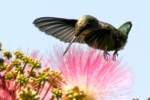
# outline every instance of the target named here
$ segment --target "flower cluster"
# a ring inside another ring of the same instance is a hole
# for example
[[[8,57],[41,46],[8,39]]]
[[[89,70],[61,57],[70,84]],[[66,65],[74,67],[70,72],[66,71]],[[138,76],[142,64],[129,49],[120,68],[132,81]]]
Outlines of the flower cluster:
[[[2,55],[4,55],[0,59],[0,100],[128,100],[127,97],[131,89],[132,83],[132,75],[128,68],[122,65],[120,60],[113,61],[111,58],[106,61],[101,53],[94,50],[87,50],[83,49],[83,50],[76,48],[71,48],[65,56],[63,56],[63,52],[59,50],[54,52],[55,58],[47,58],[49,59],[45,60],[35,52],[29,56],[20,51],[16,51],[12,53],[8,51],[3,51]],[[57,68],[54,69],[50,66],[54,64],[52,63],[57,63]],[[53,62],[53,59],[54,59],[58,62]]]
[[[42,65],[40,57],[38,57],[36,53],[31,54],[31,56],[28,56],[23,53],[24,52],[18,51],[17,51],[12,54],[11,52],[7,51],[3,51],[3,56],[0,60],[0,100],[40,100],[47,100],[51,98],[52,96],[52,90],[56,88],[56,89],[60,87],[63,82],[63,78],[58,70],[57,72],[47,65],[45,64],[43,67]]]
[[[125,65],[121,63],[121,61],[116,59],[116,61],[115,61],[110,57],[108,60],[104,59],[103,54],[99,51],[94,50],[96,49],[79,49],[79,47],[74,47],[64,56],[61,55],[60,51],[59,49],[57,54],[59,61],[59,68],[61,71],[63,76],[66,81],[66,83],[63,87],[62,91],[66,94],[65,98],[72,98],[71,99],[65,99],[63,100],[129,100],[132,98],[129,95],[131,91],[131,88],[133,84],[133,77],[129,67],[123,66]],[[75,98],[77,99],[72,99],[73,98]]]

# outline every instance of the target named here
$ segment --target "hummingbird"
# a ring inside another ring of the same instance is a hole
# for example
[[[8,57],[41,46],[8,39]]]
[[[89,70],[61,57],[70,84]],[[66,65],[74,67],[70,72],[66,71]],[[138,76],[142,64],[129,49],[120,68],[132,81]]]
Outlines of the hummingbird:
[[[110,24],[106,22],[100,21],[95,17],[90,15],[84,15],[77,19],[71,19],[55,17],[41,17],[34,20],[33,23],[35,26],[39,28],[39,30],[43,31],[44,32],[48,35],[54,36],[55,37],[62,41],[69,43],[69,44],[64,52],[64,56],[66,54],[72,44],[72,43],[76,42],[80,43],[84,43],[91,47],[96,48],[94,49],[99,49],[104,51],[103,56],[107,59],[109,55],[109,51],[114,51],[113,56],[114,60],[118,55],[118,51],[124,48],[125,44],[127,43],[128,35],[131,29],[132,25],[131,21],[128,21],[123,24],[119,27],[117,28]]]

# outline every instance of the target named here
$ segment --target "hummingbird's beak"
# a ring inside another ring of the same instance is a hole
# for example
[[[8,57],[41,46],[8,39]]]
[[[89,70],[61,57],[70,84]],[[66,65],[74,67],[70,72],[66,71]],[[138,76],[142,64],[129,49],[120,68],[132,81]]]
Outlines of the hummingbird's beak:
[[[74,36],[70,43],[63,54],[63,57],[65,55],[71,46],[74,41],[76,40],[76,36]]]

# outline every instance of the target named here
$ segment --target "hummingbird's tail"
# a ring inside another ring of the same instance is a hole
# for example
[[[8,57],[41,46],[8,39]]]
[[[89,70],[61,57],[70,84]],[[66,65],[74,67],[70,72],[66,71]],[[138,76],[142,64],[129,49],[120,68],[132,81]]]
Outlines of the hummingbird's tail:
[[[125,23],[118,28],[125,36],[129,36],[128,35],[132,27],[132,22],[129,21]]]
[[[71,46],[74,41],[75,41],[77,37],[75,36],[74,36],[71,41],[69,45],[67,47],[64,53],[63,52],[63,57],[65,55]]]

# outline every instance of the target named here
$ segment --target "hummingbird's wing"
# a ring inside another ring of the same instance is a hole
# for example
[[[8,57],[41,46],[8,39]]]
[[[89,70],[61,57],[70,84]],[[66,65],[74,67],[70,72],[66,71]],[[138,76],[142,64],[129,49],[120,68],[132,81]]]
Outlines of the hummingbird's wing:
[[[71,41],[75,35],[75,25],[77,21],[78,20],[72,19],[57,18],[55,17],[40,17],[42,18],[38,18],[32,23],[42,31],[49,35],[51,35],[65,42],[71,42]]]
[[[111,31],[108,29],[99,29],[101,30],[97,30],[90,33],[92,34],[87,35],[85,38],[85,43],[86,43],[90,46],[95,48],[105,50],[106,48],[107,50],[106,45],[113,44],[111,42],[113,41],[108,41],[109,39],[109,34],[111,34]]]

